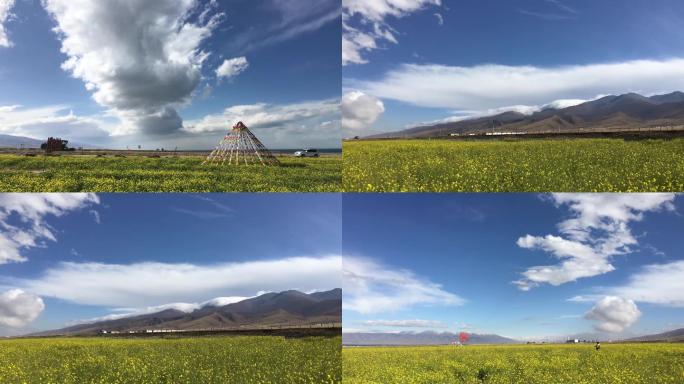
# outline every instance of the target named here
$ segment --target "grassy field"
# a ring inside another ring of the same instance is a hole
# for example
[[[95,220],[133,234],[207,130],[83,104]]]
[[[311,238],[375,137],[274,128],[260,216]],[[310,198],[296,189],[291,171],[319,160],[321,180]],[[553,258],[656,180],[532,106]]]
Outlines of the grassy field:
[[[155,383],[246,383],[341,383],[340,337],[316,337],[289,339],[273,336],[226,337],[162,339],[154,338],[124,339],[81,338],[61,339],[28,339],[0,341],[0,384],[32,383],[46,384],[51,383],[79,384]]]
[[[599,352],[595,351],[592,345],[551,345],[481,346],[393,347],[343,348],[343,375],[345,384],[385,384],[400,383],[404,384],[471,383],[513,383],[540,384],[619,383],[623,384],[640,383],[658,384],[663,383],[684,383],[684,343],[676,344],[605,344]]]
[[[652,140],[628,141],[617,139],[519,139],[476,141],[418,140],[357,141],[344,143],[343,188],[349,192],[454,192],[458,191],[477,192],[617,192],[684,191],[684,137],[670,140]]]
[[[68,156],[43,156],[29,157],[18,155],[0,155],[0,192],[188,192],[335,192],[341,190],[341,156],[299,159],[288,157],[280,158],[282,165],[277,167],[266,167],[258,165],[236,166],[202,165],[203,158],[196,156],[151,158],[140,156],[122,157]]]

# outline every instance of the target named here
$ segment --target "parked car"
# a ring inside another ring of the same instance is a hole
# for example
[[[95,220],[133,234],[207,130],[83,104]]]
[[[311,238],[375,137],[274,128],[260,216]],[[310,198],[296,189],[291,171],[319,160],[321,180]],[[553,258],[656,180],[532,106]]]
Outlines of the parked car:
[[[305,150],[301,150],[294,152],[294,156],[297,157],[319,157],[319,152],[315,149],[303,149]]]

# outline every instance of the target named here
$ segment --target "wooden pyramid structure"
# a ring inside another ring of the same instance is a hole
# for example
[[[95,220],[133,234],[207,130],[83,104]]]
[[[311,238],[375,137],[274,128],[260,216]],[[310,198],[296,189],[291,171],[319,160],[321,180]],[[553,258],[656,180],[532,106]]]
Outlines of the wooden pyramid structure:
[[[258,139],[248,128],[247,126],[240,121],[233,127],[219,143],[219,144],[209,155],[202,164],[227,164],[231,165],[248,164],[277,165],[280,163],[277,159]]]

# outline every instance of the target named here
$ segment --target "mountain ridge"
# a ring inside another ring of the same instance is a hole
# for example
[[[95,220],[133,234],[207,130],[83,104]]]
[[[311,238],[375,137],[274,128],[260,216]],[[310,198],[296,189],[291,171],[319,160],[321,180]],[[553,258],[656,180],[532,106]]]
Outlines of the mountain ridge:
[[[423,332],[405,332],[393,333],[371,332],[343,333],[343,345],[363,346],[378,345],[392,346],[407,345],[449,345],[459,340],[459,335],[451,332],[443,332],[425,331]],[[469,338],[466,344],[516,344],[522,342],[494,334],[482,334],[470,333]]]
[[[680,328],[656,334],[644,335],[627,339],[623,341],[644,342],[684,342],[684,328]]]
[[[647,97],[634,93],[606,96],[565,108],[545,108],[528,115],[514,111],[508,111],[497,114],[470,118],[458,121],[423,125],[402,130],[369,136],[366,138],[426,138],[448,136],[454,134],[482,134],[493,131],[510,133],[523,132],[527,133],[556,131],[561,133],[565,130],[582,129],[606,129],[635,128],[676,125],[684,125],[684,92],[675,92]]]
[[[26,149],[33,148],[40,148],[42,144],[47,140],[45,139],[37,139],[30,137],[14,135],[4,134],[0,134],[0,148],[22,148]],[[100,147],[93,145],[85,143],[73,142],[73,144],[70,140],[68,146],[73,148],[77,148],[96,149]]]
[[[104,331],[125,333],[133,331],[137,332],[149,330],[169,329],[189,331],[207,329],[217,330],[248,326],[290,326],[323,323],[341,323],[341,289],[337,288],[332,290],[308,294],[293,290],[274,293],[268,293],[252,298],[221,306],[207,305],[189,312],[171,308],[148,314],[133,315],[129,317],[78,324],[59,329],[33,333],[28,336],[80,336],[100,334]]]

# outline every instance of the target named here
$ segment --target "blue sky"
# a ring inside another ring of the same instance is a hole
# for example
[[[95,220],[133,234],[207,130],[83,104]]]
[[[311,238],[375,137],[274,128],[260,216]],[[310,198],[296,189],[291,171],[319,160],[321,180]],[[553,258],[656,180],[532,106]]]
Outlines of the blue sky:
[[[146,313],[170,306],[191,309],[204,302],[218,298],[227,302],[254,296],[263,291],[298,289],[303,291],[324,290],[340,287],[341,217],[341,196],[336,194],[159,194],[152,198],[144,194],[58,195],[0,194],[0,308],[0,335],[18,334],[41,329],[53,329],[75,321],[114,315]]]
[[[120,147],[141,145],[151,148],[161,147],[208,148],[215,144],[233,120],[243,119],[267,145],[276,148],[292,148],[305,146],[339,147],[340,47],[340,2],[331,0],[279,2],[274,0],[248,1],[185,0],[131,1],[114,5],[88,0],[66,1],[11,0],[0,11],[0,133],[43,138],[49,134],[64,136],[78,142]]]
[[[346,0],[343,13],[343,87],[345,93],[360,92],[367,96],[349,94],[345,114],[345,134],[398,130],[411,125],[505,110],[522,110],[521,106],[537,107],[559,100],[578,102],[607,94],[633,92],[652,94],[683,89],[680,60],[684,57],[684,3],[674,0],[633,0],[626,7],[609,0],[486,0],[437,0],[387,1],[370,4],[355,0]]]
[[[344,331],[437,331],[495,333],[509,337],[543,339],[579,334],[596,334],[611,338],[683,327],[684,303],[681,287],[684,276],[684,246],[676,240],[684,227],[684,201],[672,195],[613,195],[455,194],[350,195],[343,197],[344,307]],[[535,269],[536,265],[550,268],[548,273]]]

